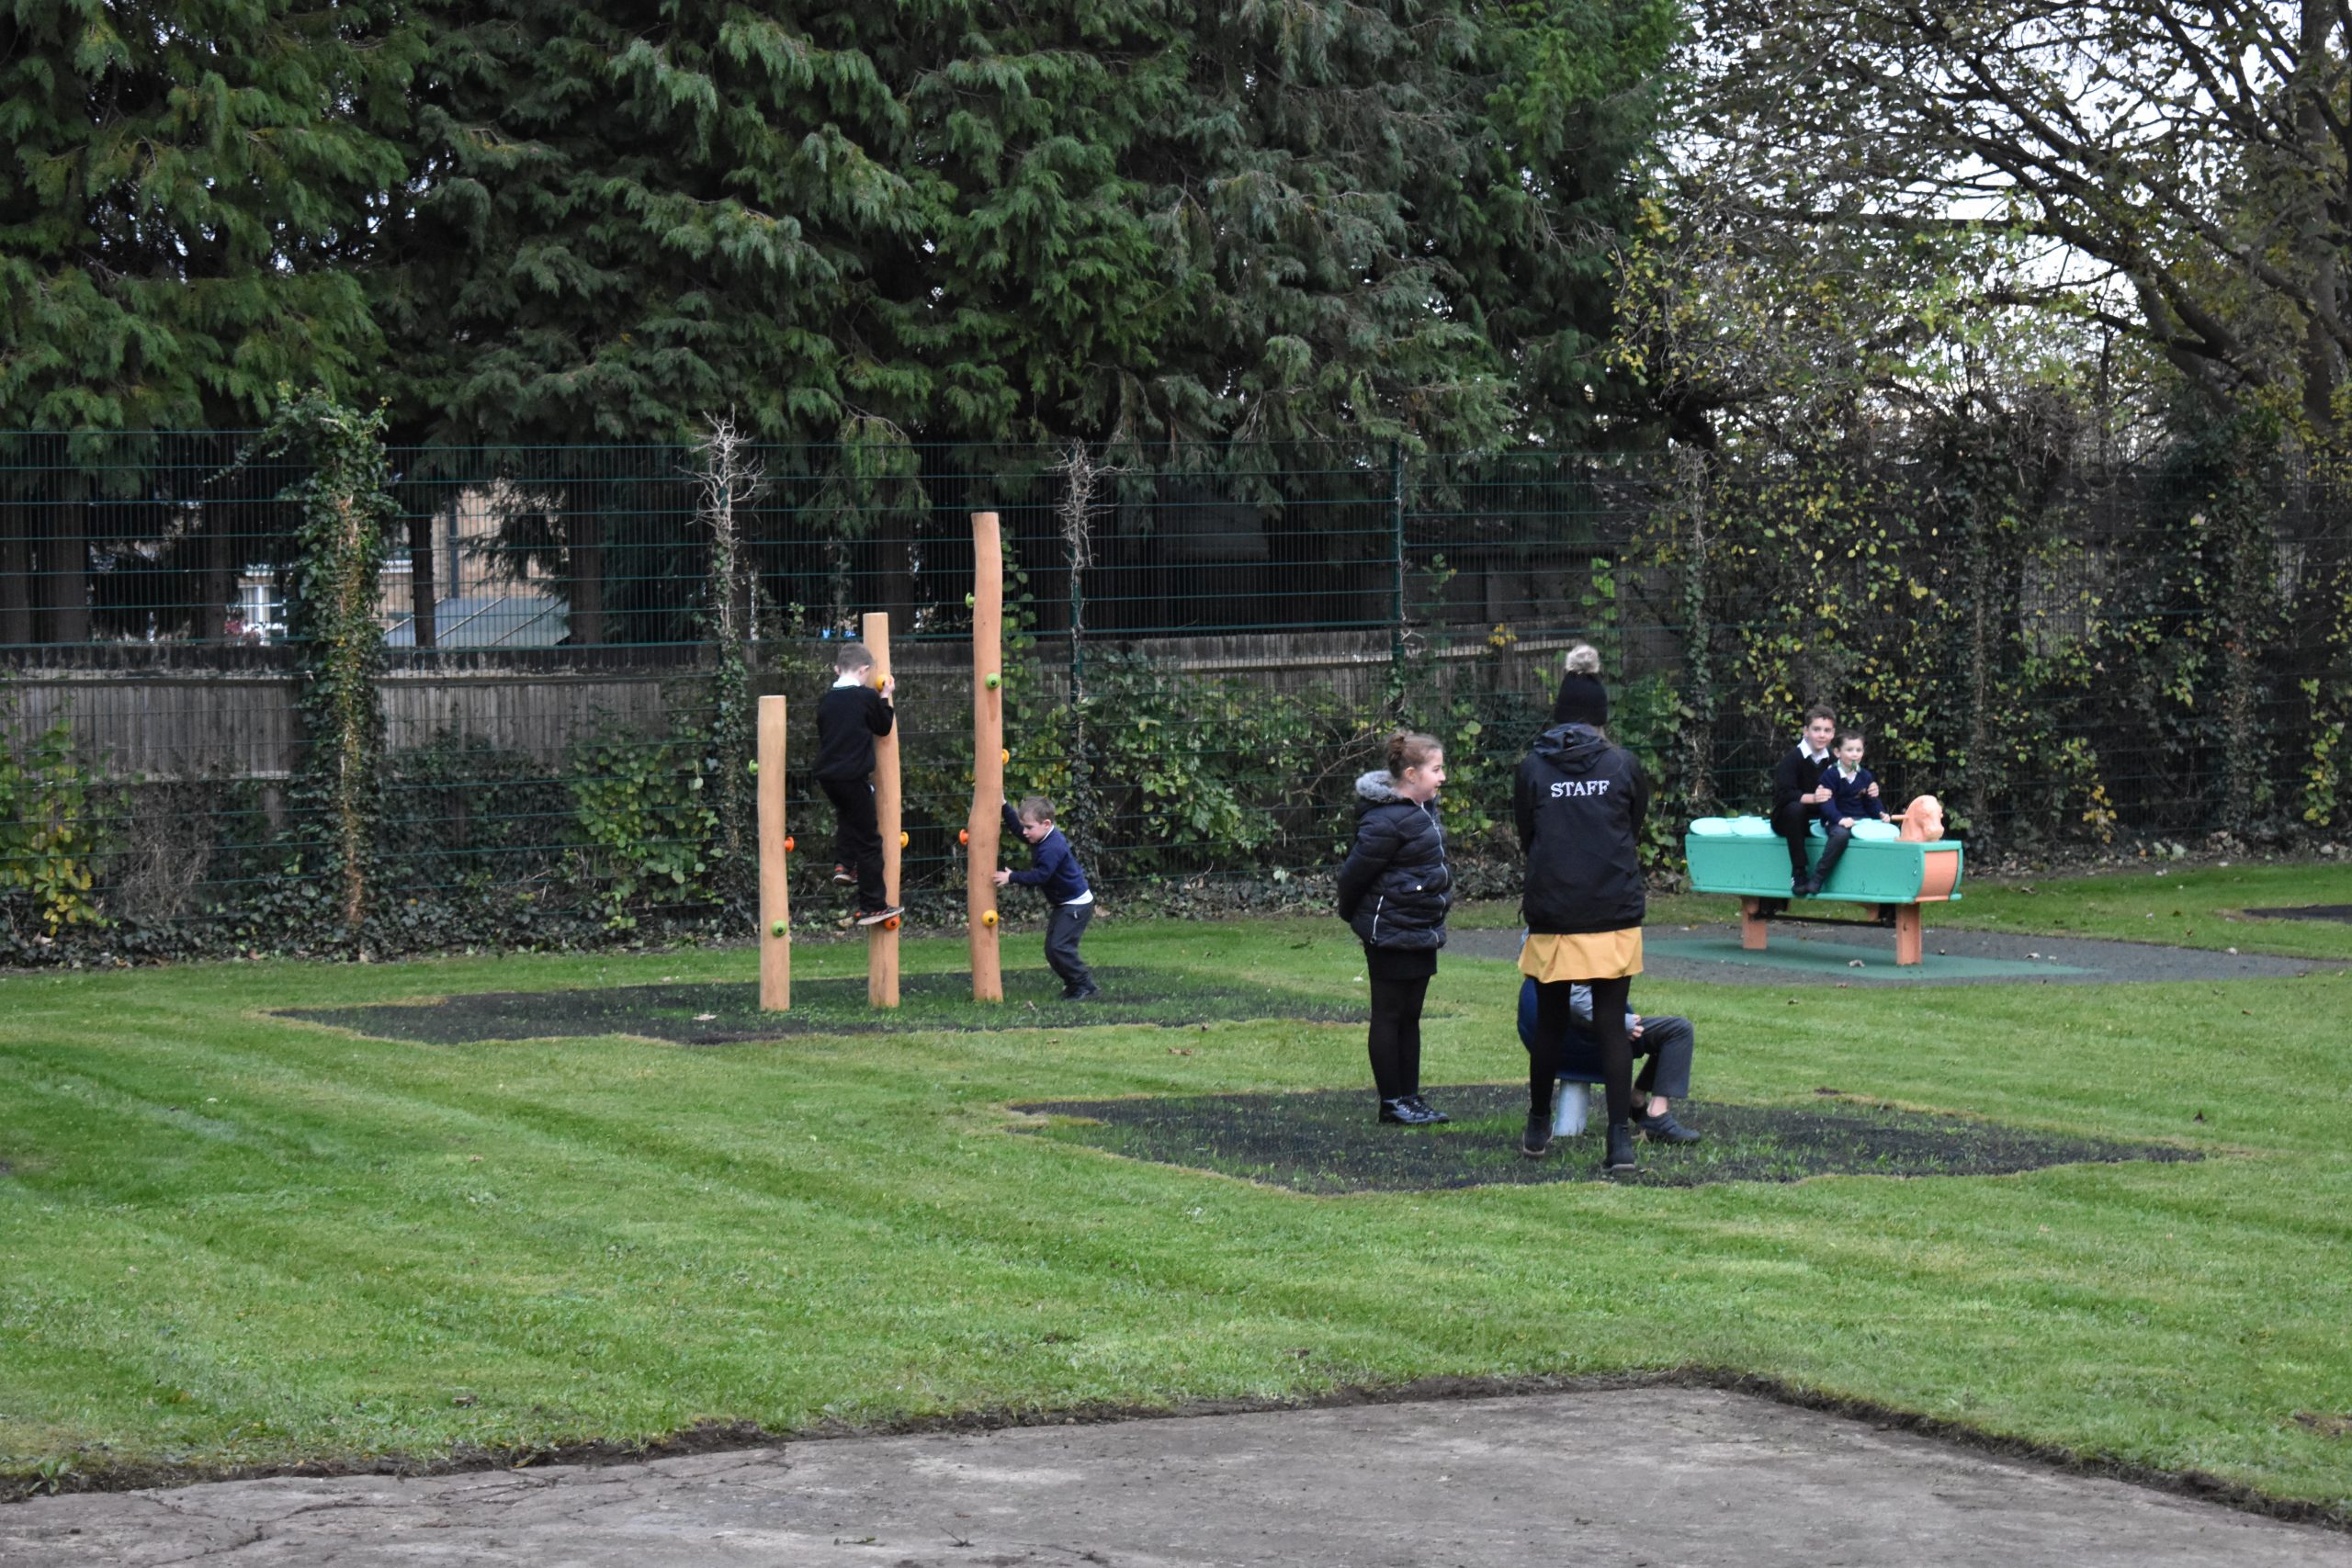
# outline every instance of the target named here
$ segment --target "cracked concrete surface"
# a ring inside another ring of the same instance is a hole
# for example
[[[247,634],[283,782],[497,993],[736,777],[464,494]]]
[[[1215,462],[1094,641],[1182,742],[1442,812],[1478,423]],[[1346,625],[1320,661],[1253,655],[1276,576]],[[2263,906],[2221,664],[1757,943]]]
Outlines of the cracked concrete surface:
[[[426,1478],[282,1479],[34,1500],[0,1510],[0,1563],[8,1568],[164,1568],[168,1565],[507,1568],[1154,1568],[1167,1564],[1696,1564],[1781,1565],[2002,1563],[2002,1568],[2352,1565],[2352,1536],[1953,1448],[1928,1438],[1726,1392],[1659,1388],[801,1443],[781,1448],[599,1467],[556,1467]]]

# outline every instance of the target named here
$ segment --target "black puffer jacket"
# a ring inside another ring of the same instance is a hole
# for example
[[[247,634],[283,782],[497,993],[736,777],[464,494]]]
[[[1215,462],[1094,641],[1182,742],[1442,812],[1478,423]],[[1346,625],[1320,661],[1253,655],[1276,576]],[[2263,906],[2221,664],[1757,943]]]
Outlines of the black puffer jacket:
[[[1355,842],[1338,876],[1339,912],[1368,946],[1395,950],[1435,949],[1444,946],[1452,879],[1436,808],[1397,795],[1391,775],[1384,769],[1364,773],[1357,782],[1359,817]]]
[[[1647,784],[1636,761],[1587,726],[1570,723],[1546,729],[1522,761],[1514,781],[1514,811],[1521,844],[1527,856],[1522,911],[1531,932],[1567,934],[1623,930],[1641,925],[1645,914],[1645,891],[1636,852],[1647,808]]]

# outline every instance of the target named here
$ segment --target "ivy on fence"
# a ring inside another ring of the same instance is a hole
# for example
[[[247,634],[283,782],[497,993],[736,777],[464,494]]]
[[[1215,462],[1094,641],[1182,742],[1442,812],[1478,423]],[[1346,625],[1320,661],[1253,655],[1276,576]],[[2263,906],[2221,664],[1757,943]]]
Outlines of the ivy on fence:
[[[383,667],[384,632],[378,615],[378,596],[389,550],[388,529],[400,510],[390,491],[382,409],[361,414],[315,389],[294,399],[283,388],[278,415],[238,457],[238,468],[257,458],[292,453],[308,466],[304,477],[282,494],[300,507],[289,627],[301,654],[297,699],[307,746],[295,794],[299,810],[324,819],[326,873],[338,886],[338,912],[346,931],[356,931],[367,919],[380,807],[384,727],[379,687]]]

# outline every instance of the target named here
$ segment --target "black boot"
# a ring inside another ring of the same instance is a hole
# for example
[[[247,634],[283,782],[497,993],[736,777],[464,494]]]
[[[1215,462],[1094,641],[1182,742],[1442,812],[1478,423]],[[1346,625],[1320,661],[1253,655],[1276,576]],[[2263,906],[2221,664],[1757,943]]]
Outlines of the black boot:
[[[1630,1122],[1611,1122],[1607,1131],[1605,1154],[1601,1168],[1605,1174],[1631,1173],[1637,1168],[1634,1147],[1633,1127]]]

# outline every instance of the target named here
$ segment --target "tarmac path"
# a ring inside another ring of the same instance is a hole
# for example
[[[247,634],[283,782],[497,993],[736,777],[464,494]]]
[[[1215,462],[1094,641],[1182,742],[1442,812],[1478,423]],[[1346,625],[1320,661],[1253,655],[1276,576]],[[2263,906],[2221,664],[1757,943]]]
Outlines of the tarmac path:
[[[1170,1564],[1433,1565],[1811,1568],[1868,1564],[2095,1568],[2352,1566],[2352,1535],[1946,1444],[1926,1437],[1721,1390],[1650,1387],[916,1436],[835,1438],[639,1463],[500,1471],[420,1478],[277,1479],[36,1499],[0,1509],[0,1563],[9,1568],[1158,1568]]]

